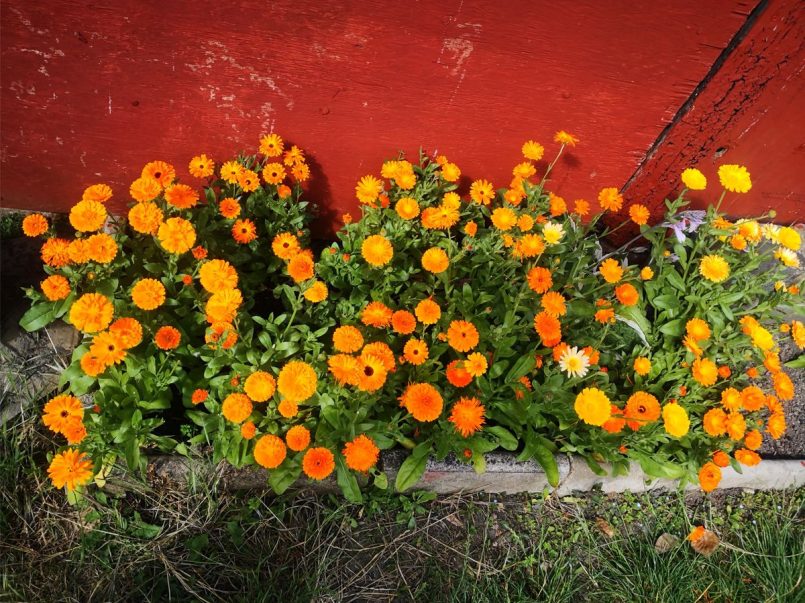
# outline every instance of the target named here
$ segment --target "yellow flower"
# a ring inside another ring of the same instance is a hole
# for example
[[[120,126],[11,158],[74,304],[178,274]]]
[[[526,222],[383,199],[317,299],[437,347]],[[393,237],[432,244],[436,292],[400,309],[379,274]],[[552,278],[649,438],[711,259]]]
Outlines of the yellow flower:
[[[644,376],[650,373],[651,369],[651,363],[649,358],[645,357],[639,357],[635,359],[633,367],[635,371],[635,373],[641,376]]]
[[[649,267],[647,266],[643,268],[642,267],[640,274],[642,280],[650,280],[653,278],[654,274],[653,270]]]
[[[128,219],[129,224],[137,233],[152,235],[156,234],[164,218],[162,210],[154,203],[150,202],[143,202],[135,205],[129,210]]]
[[[798,232],[794,229],[790,227],[781,227],[777,235],[780,244],[789,249],[795,251],[799,250],[801,243],[801,238]]]
[[[486,373],[488,366],[488,362],[485,356],[477,351],[473,353],[469,354],[463,365],[465,370],[473,377],[479,377]]]
[[[603,425],[611,416],[611,402],[604,392],[597,388],[586,388],[577,395],[574,405],[574,410],[581,420],[588,424],[599,426]]]
[[[704,190],[707,184],[707,180],[703,173],[697,169],[693,168],[686,168],[681,175],[681,180],[686,187],[691,190]]]
[[[442,169],[441,171],[443,179],[448,182],[456,182],[460,178],[461,172],[458,166],[453,163],[447,162],[442,165]]]
[[[785,266],[794,268],[799,267],[800,263],[797,255],[794,251],[787,249],[783,247],[779,247],[774,253],[774,257],[780,261]]]
[[[162,283],[155,279],[146,278],[136,282],[131,291],[132,300],[135,306],[141,309],[149,311],[158,308],[164,303],[166,296],[166,291]]]
[[[514,227],[517,223],[517,215],[509,208],[499,207],[492,211],[491,220],[494,226],[500,230],[507,231]]]
[[[564,236],[565,232],[563,226],[560,224],[552,222],[547,222],[543,227],[542,236],[548,244],[557,244]]]
[[[542,158],[544,153],[544,149],[542,145],[532,140],[528,140],[523,144],[522,149],[522,153],[525,158],[534,161],[538,161]]]
[[[284,144],[282,139],[277,133],[271,133],[261,137],[259,148],[260,153],[269,157],[277,157],[281,155],[284,148]]]
[[[707,255],[700,261],[699,271],[702,276],[713,282],[721,282],[728,278],[730,271],[728,263],[720,255]]]
[[[752,185],[750,175],[746,167],[732,164],[728,165],[723,165],[718,168],[718,177],[723,187],[730,192],[745,193],[751,189]]]
[[[687,413],[683,407],[676,403],[669,403],[664,406],[662,413],[665,429],[668,434],[674,437],[681,437],[688,433],[690,425],[690,421]]]
[[[623,275],[623,269],[617,261],[611,258],[609,258],[603,262],[599,268],[599,271],[607,283],[614,283],[619,282]]]
[[[193,157],[190,162],[188,167],[190,175],[196,178],[204,178],[214,175],[215,163],[204,154],[201,155]]]
[[[93,333],[101,331],[107,328],[112,321],[114,310],[112,302],[105,296],[97,293],[88,293],[83,295],[72,304],[69,314],[70,321],[77,330],[87,333]]]
[[[313,368],[308,364],[302,361],[290,361],[281,368],[277,382],[277,388],[282,396],[286,399],[297,403],[305,401],[315,393],[317,385],[317,377]]]

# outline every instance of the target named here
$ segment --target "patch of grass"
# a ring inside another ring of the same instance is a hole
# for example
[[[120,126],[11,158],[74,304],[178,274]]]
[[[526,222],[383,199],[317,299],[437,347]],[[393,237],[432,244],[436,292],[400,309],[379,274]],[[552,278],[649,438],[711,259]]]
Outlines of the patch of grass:
[[[128,475],[114,476],[73,507],[46,480],[47,453],[57,445],[35,418],[17,420],[0,431],[0,601],[233,601],[237,602],[422,601],[440,602],[609,601],[794,601],[803,587],[803,505],[805,490],[769,493],[718,492],[713,495],[666,493],[610,495],[595,492],[574,497],[484,495],[436,497],[423,494],[371,496],[364,506],[347,505],[341,497],[299,494],[277,498],[261,492],[226,493],[215,478],[195,479],[182,491]],[[722,546],[709,558],[696,554],[684,539],[692,525],[704,524],[722,537]],[[657,537],[666,531],[680,538],[678,546],[664,555],[653,550]]]

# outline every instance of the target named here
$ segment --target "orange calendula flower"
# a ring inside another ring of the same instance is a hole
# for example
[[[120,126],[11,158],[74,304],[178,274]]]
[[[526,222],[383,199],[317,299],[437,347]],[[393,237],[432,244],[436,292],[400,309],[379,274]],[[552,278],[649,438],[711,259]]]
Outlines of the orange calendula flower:
[[[181,341],[181,333],[175,327],[169,326],[163,326],[157,330],[154,337],[155,345],[159,348],[166,351],[174,349],[178,347]]]
[[[361,472],[366,472],[376,464],[379,458],[379,449],[371,438],[362,433],[351,441],[346,443],[342,451],[347,467],[353,470]]]
[[[112,190],[107,184],[97,184],[89,186],[85,189],[82,195],[82,200],[89,200],[103,203],[109,200],[114,195]]]
[[[154,203],[146,202],[135,204],[129,211],[128,216],[128,223],[137,233],[152,235],[156,234],[164,219],[163,211]]]
[[[450,182],[457,182],[461,175],[461,171],[457,165],[451,162],[447,162],[442,165],[441,171],[442,177],[445,181]]]
[[[269,163],[264,166],[262,173],[263,180],[268,184],[273,185],[278,185],[282,183],[286,176],[286,171],[283,164],[274,162],[276,163]]]
[[[371,235],[364,240],[361,247],[361,253],[364,259],[371,265],[375,267],[380,267],[385,265],[393,258],[393,248],[389,240],[381,235]]]
[[[294,402],[303,402],[309,398],[315,393],[317,385],[317,377],[313,368],[308,364],[302,361],[291,361],[284,365],[280,371],[277,383],[277,388],[283,397]]]
[[[157,236],[163,248],[170,253],[181,254],[191,249],[196,241],[196,232],[193,226],[188,220],[178,217],[174,217],[168,219],[159,226]]]
[[[479,335],[475,326],[470,322],[462,320],[455,320],[450,323],[447,333],[448,342],[451,347],[457,351],[462,352],[467,352],[476,347],[479,341]]]
[[[188,209],[193,207],[198,204],[199,197],[198,193],[188,185],[182,184],[175,184],[165,188],[164,196],[167,203],[179,209]]]
[[[157,180],[149,177],[142,177],[135,180],[130,186],[129,192],[132,198],[139,202],[148,202],[154,200],[162,191],[162,187]]]
[[[469,437],[480,430],[485,422],[485,409],[478,399],[473,397],[461,397],[453,406],[448,420],[453,424],[457,432],[461,434],[465,438]]]
[[[202,389],[197,389],[192,392],[191,398],[191,402],[195,405],[200,404],[207,400],[209,396],[209,391]]]
[[[85,250],[91,260],[103,264],[108,264],[116,257],[118,250],[117,244],[113,237],[105,233],[96,233],[86,239],[86,245]]]
[[[486,180],[481,179],[473,182],[470,189],[470,196],[474,203],[485,205],[489,205],[494,198],[495,192],[492,183]]]
[[[783,412],[773,412],[769,418],[766,426],[766,430],[773,439],[777,440],[783,435],[786,429],[786,421]]]
[[[251,192],[257,190],[260,186],[259,178],[257,173],[248,169],[244,169],[238,177],[238,185],[246,192]]]
[[[441,395],[432,385],[425,383],[416,383],[408,385],[400,399],[401,403],[411,414],[417,421],[428,422],[435,421],[441,414],[443,407],[443,400]]]
[[[429,298],[420,301],[415,308],[415,313],[418,320],[426,325],[431,325],[437,323],[441,316],[441,310],[438,304]]]
[[[361,314],[361,320],[365,325],[380,328],[384,328],[390,326],[393,311],[381,302],[376,301],[368,303]]]
[[[237,184],[240,176],[244,169],[237,161],[227,161],[221,166],[220,173],[222,179],[229,184]]]
[[[41,281],[40,288],[49,301],[57,301],[67,298],[70,293],[71,289],[69,282],[64,276],[58,275],[52,275]]]
[[[70,263],[71,260],[69,251],[70,249],[70,242],[64,239],[58,238],[50,238],[46,240],[41,249],[41,257],[44,263],[54,268],[60,268]]]
[[[118,335],[110,331],[104,331],[95,336],[88,351],[97,358],[102,363],[106,366],[110,366],[121,363],[126,356],[126,349]]]
[[[234,267],[227,261],[218,259],[214,259],[202,265],[199,272],[200,281],[205,290],[211,293],[216,293],[222,291],[236,288],[238,284],[238,275]]]
[[[247,395],[240,393],[231,393],[224,400],[221,409],[223,416],[231,422],[238,424],[242,423],[252,414],[253,408],[253,404]]]
[[[543,294],[540,301],[545,313],[554,317],[564,316],[567,311],[565,298],[559,293],[554,291],[550,291]]]
[[[618,212],[622,208],[623,202],[623,197],[614,186],[600,190],[598,198],[599,204],[602,209],[614,212]]]
[[[297,283],[301,283],[314,277],[315,269],[315,264],[312,257],[312,253],[308,250],[304,250],[294,255],[290,260],[287,265],[289,276]]]
[[[562,335],[561,332],[561,324],[558,318],[543,311],[535,315],[534,320],[534,326],[535,330],[542,340],[542,343],[547,347],[553,347],[560,343]]]
[[[370,205],[374,205],[383,190],[383,182],[371,175],[366,175],[360,179],[355,188],[356,196],[360,203]]]
[[[148,311],[153,310],[159,307],[164,303],[166,296],[165,287],[157,279],[142,279],[136,282],[131,291],[132,302],[140,309]]]
[[[357,385],[362,391],[373,392],[378,390],[385,384],[388,372],[384,363],[383,359],[376,355],[368,353],[364,351],[358,359]]]
[[[315,281],[305,290],[303,294],[306,300],[312,303],[319,303],[325,300],[328,296],[328,289],[325,283],[321,281]]]
[[[731,440],[738,441],[744,438],[746,428],[746,422],[744,416],[738,412],[729,412],[727,418],[727,434]]]
[[[794,396],[794,388],[793,383],[789,376],[781,371],[773,375],[773,385],[778,398],[782,400],[791,400]]]
[[[686,331],[689,336],[696,341],[701,341],[709,339],[711,335],[711,331],[708,324],[703,320],[699,318],[694,318],[687,321],[686,326]]]
[[[283,398],[277,406],[277,410],[281,416],[287,419],[294,417],[298,414],[298,404],[294,402]]]
[[[502,231],[507,231],[512,229],[517,223],[517,214],[509,208],[504,207],[500,207],[493,210],[491,217],[492,224],[498,229]]]
[[[241,207],[238,201],[230,196],[221,200],[219,204],[219,212],[225,219],[235,219],[241,214]]]
[[[142,178],[150,178],[158,182],[163,187],[167,187],[172,184],[176,176],[174,166],[163,161],[154,161],[146,164],[143,169],[141,175]]]
[[[553,193],[549,193],[549,209],[551,216],[556,217],[563,215],[567,212],[567,205],[565,201],[562,197],[554,195]]]
[[[302,468],[304,473],[310,478],[316,480],[324,480],[332,473],[335,468],[334,454],[328,449],[323,447],[315,447],[309,449],[305,454],[302,461]]]
[[[189,173],[196,178],[206,178],[212,176],[214,172],[215,163],[204,154],[202,154],[192,158],[188,167]]]
[[[720,255],[708,255],[701,259],[699,266],[699,271],[702,276],[711,281],[716,283],[721,282],[727,279],[730,273],[729,264]]]
[[[604,392],[597,388],[586,388],[576,396],[574,405],[574,409],[576,413],[582,421],[590,425],[601,426],[611,417],[611,402]]]
[[[399,199],[395,205],[395,211],[403,220],[410,220],[419,215],[420,209],[417,201],[410,197],[404,197]]]
[[[260,153],[268,157],[279,157],[282,153],[284,149],[284,143],[282,138],[276,133],[271,133],[261,136],[260,140],[259,149]]]
[[[249,219],[240,219],[233,224],[231,232],[234,240],[240,244],[248,244],[257,239],[257,229],[255,223]]]
[[[446,253],[443,249],[436,247],[432,247],[425,251],[421,259],[422,267],[429,272],[436,274],[444,272],[449,266],[449,259]]]
[[[627,425],[634,431],[651,422],[655,421],[660,417],[661,411],[659,402],[655,396],[646,392],[638,391],[631,395],[626,404],[624,411],[624,416],[627,421]]]
[[[523,145],[521,150],[524,157],[527,159],[534,161],[538,161],[542,159],[544,152],[544,147],[540,144],[532,140],[527,140]]]
[[[274,469],[280,466],[285,459],[287,454],[286,446],[282,439],[275,435],[268,434],[260,437],[256,443],[253,454],[256,463],[268,469]]]
[[[734,456],[737,461],[743,465],[748,466],[754,466],[760,463],[761,458],[756,452],[743,448],[735,451]]]
[[[105,371],[107,366],[101,362],[99,358],[89,351],[88,351],[80,358],[80,365],[83,372],[91,377],[96,377]]]
[[[745,434],[744,445],[750,450],[756,451],[762,446],[763,437],[760,431],[755,429]]]
[[[642,280],[651,280],[654,275],[654,271],[649,267],[647,266],[642,268],[640,272],[640,276]]]
[[[284,260],[291,260],[301,249],[297,237],[292,234],[287,232],[283,232],[275,236],[272,242],[272,250],[278,257]]]
[[[701,489],[706,492],[710,492],[716,488],[721,480],[721,470],[717,465],[711,462],[707,462],[701,468],[698,475]]]
[[[649,358],[643,357],[639,357],[635,359],[633,366],[636,374],[640,376],[644,376],[649,374],[651,370],[651,362]]]
[[[446,370],[446,376],[451,385],[459,388],[464,387],[471,383],[473,378],[471,374],[470,374],[459,360],[454,360],[447,365]]]
[[[256,434],[256,426],[252,421],[248,421],[241,425],[240,432],[242,437],[246,440],[250,440],[254,438]]]
[[[64,394],[53,397],[44,407],[43,412],[43,422],[49,429],[55,433],[62,434],[69,425],[83,420],[84,410],[80,400],[71,395]]]
[[[692,373],[694,379],[703,386],[708,387],[712,385],[716,382],[718,375],[717,367],[714,362],[706,358],[698,358],[693,362]]]
[[[333,334],[333,344],[335,349],[340,352],[349,353],[357,352],[363,346],[364,340],[360,330],[353,326],[345,325],[337,328]]]
[[[83,295],[74,302],[70,309],[69,316],[71,324],[77,329],[85,333],[93,333],[101,331],[107,328],[112,321],[114,310],[112,303],[106,296],[96,293],[89,293]]]
[[[304,163],[305,159],[303,151],[294,144],[289,150],[284,153],[283,163],[287,166],[294,166],[299,164]]]
[[[558,143],[568,146],[573,147],[579,142],[579,139],[573,135],[563,130],[559,130],[554,136],[553,140]]]
[[[57,488],[66,487],[68,491],[72,492],[77,488],[88,483],[92,479],[93,473],[92,469],[93,465],[92,461],[82,452],[71,448],[69,448],[61,453],[55,455],[48,469],[48,474],[53,484]]]
[[[488,366],[487,357],[480,353],[476,352],[468,355],[467,359],[464,362],[464,369],[473,377],[480,377],[486,373]]]
[[[609,419],[603,423],[602,428],[609,433],[620,433],[626,423],[625,419],[623,417],[623,411],[613,404],[610,406],[610,412],[611,414]]]
[[[192,249],[192,254],[195,259],[200,260],[205,259],[208,254],[207,249],[202,246],[197,246]]]
[[[429,352],[427,344],[423,341],[418,339],[412,338],[405,345],[403,351],[406,361],[415,366],[418,366],[424,363],[428,359]]]
[[[539,267],[535,267],[528,272],[527,281],[530,288],[535,292],[539,294],[543,294],[549,290],[553,284],[551,272],[547,268]]]
[[[77,231],[84,232],[92,232],[101,228],[106,220],[107,216],[107,212],[105,206],[100,202],[86,200],[88,201],[80,201],[72,207],[69,216],[69,220],[71,224]]]
[[[605,281],[609,283],[616,283],[621,280],[623,273],[623,269],[619,262],[611,258],[607,259],[600,265],[599,270]]]
[[[394,331],[401,334],[409,334],[413,332],[416,326],[416,320],[413,314],[404,310],[398,310],[392,314],[391,324]]]
[[[23,219],[22,225],[23,233],[29,237],[36,237],[46,233],[49,227],[47,219],[43,215],[36,213],[30,214]]]
[[[238,309],[243,301],[242,294],[239,289],[228,289],[212,294],[205,305],[206,320],[212,324],[220,322],[225,323],[232,323],[236,317]]]
[[[650,212],[647,207],[641,204],[632,204],[629,209],[629,214],[630,218],[635,224],[640,225],[646,225],[650,216]]]
[[[727,430],[727,414],[720,408],[712,408],[705,413],[702,420],[704,429],[707,434],[713,437],[717,437],[725,434]]]
[[[730,458],[725,452],[718,450],[713,455],[713,463],[720,468],[724,468],[730,465]]]
[[[210,349],[217,349],[217,345],[220,341],[222,349],[231,349],[237,343],[238,335],[234,325],[228,322],[213,322],[208,328],[205,334],[205,341]]]
[[[244,381],[244,390],[247,396],[254,402],[264,402],[268,400],[273,396],[276,389],[276,380],[272,375],[264,371],[255,371]]]
[[[296,425],[289,429],[285,436],[287,447],[296,452],[302,451],[310,444],[311,438],[310,431],[305,427],[301,425]]]
[[[361,377],[360,372],[363,367],[361,362],[356,358],[347,354],[337,354],[332,356],[328,360],[328,368],[339,385],[358,385]]]
[[[615,289],[615,295],[619,302],[625,306],[632,306],[637,304],[639,300],[639,294],[636,288],[632,285],[628,283],[619,285]]]

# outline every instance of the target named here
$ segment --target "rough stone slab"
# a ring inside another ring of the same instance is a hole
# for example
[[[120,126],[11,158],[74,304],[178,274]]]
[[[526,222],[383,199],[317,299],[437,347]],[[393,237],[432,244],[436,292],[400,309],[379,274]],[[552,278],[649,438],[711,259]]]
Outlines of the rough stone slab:
[[[540,492],[551,487],[541,466],[534,461],[517,461],[514,455],[500,452],[493,452],[485,455],[486,471],[481,474],[476,473],[470,463],[462,462],[451,456],[441,461],[432,459],[428,459],[425,472],[420,481],[411,489],[423,489],[442,494],[482,491],[492,493]],[[407,456],[407,452],[397,450],[384,453],[383,459],[384,470],[392,487],[396,478],[400,465]],[[570,471],[570,462],[566,456],[556,456],[560,477],[560,484],[566,479]]]

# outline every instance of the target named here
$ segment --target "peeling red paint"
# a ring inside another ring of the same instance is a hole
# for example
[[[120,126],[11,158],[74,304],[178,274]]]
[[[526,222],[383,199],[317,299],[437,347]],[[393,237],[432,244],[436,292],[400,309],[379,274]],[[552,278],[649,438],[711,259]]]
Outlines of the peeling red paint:
[[[659,212],[664,197],[675,195],[680,188],[679,174],[687,167],[697,167],[705,173],[709,182],[707,191],[689,194],[697,208],[717,199],[721,192],[716,169],[721,164],[739,164],[747,166],[752,176],[753,188],[748,194],[727,194],[721,208],[734,216],[762,213],[772,209],[777,211],[776,222],[787,223],[805,220],[805,76],[805,12],[799,0],[772,0],[760,14],[744,38],[726,58],[720,68],[705,85],[688,112],[679,118],[625,190],[626,200],[647,202]]]
[[[10,207],[67,210],[88,183],[109,182],[116,191],[113,208],[126,207],[128,185],[145,162],[158,158],[173,162],[182,174],[191,156],[202,151],[221,160],[242,149],[255,149],[260,133],[273,129],[308,151],[314,162],[311,196],[334,214],[355,209],[354,183],[363,173],[377,173],[381,162],[401,149],[414,156],[419,147],[450,156],[469,178],[488,178],[501,187],[508,183],[523,140],[533,137],[552,149],[551,136],[560,128],[579,136],[582,144],[560,162],[553,187],[567,199],[594,198],[601,187],[623,185],[758,2],[681,0],[634,9],[632,3],[538,0],[403,3],[294,0],[227,3],[198,0],[190,13],[177,3],[51,1],[47,3],[6,0],[2,17],[2,204]]]

